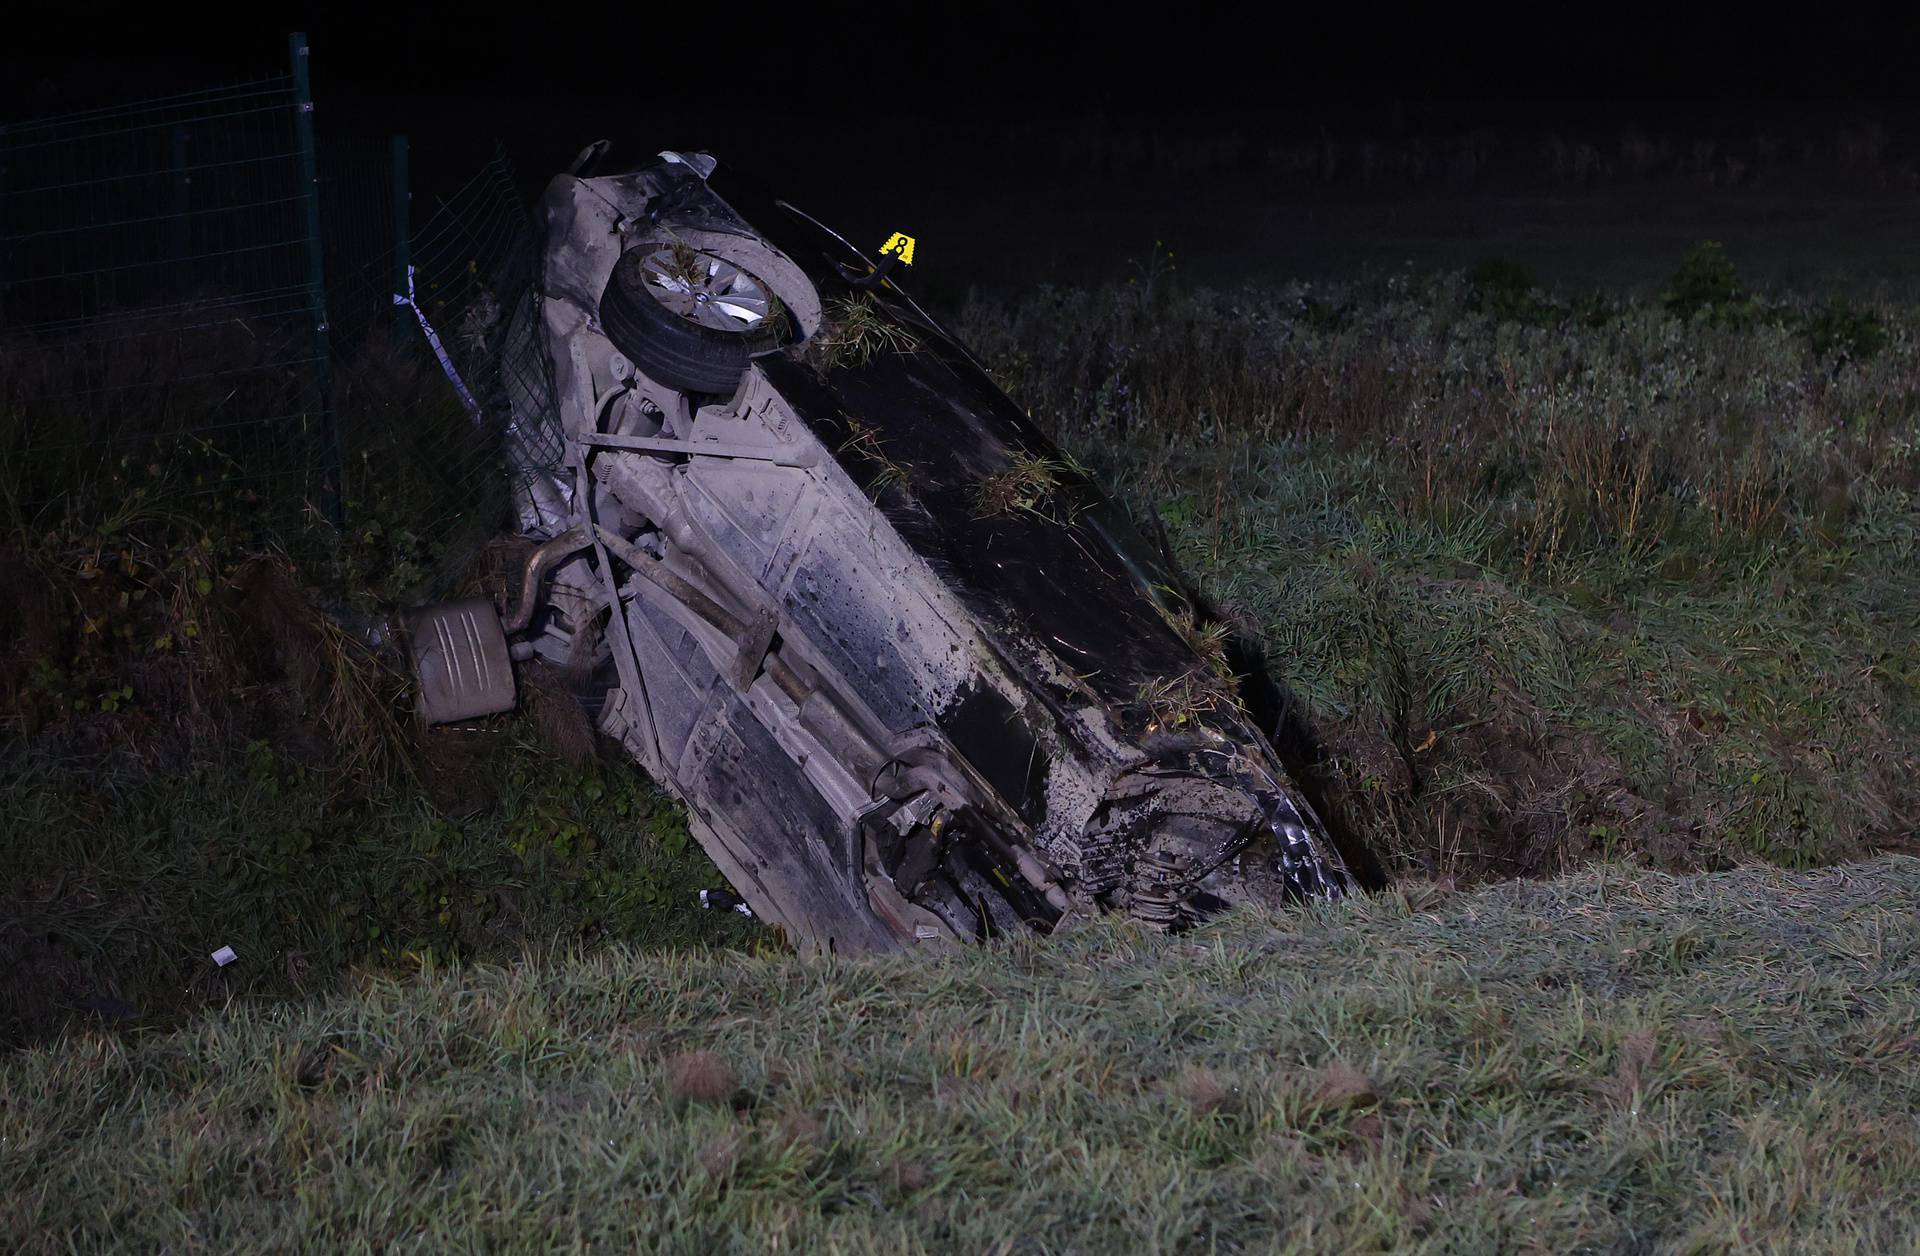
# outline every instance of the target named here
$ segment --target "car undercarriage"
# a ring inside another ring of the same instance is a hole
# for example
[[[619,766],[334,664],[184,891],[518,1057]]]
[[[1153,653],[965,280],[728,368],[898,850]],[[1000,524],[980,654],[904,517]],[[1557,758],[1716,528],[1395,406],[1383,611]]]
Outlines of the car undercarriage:
[[[551,184],[539,208],[540,261],[513,344],[537,364],[553,404],[508,397],[501,444],[518,483],[517,529],[529,546],[516,597],[502,609],[483,599],[416,609],[407,619],[423,720],[469,720],[513,706],[513,661],[536,657],[566,669],[596,726],[687,806],[694,835],[754,913],[805,949],[849,953],[1063,928],[1108,910],[1169,930],[1231,904],[1340,896],[1355,884],[1344,859],[1248,708],[1260,664],[1088,471],[1056,447],[901,284],[912,242],[872,255],[701,154],[668,154],[632,172],[597,177],[589,154]]]

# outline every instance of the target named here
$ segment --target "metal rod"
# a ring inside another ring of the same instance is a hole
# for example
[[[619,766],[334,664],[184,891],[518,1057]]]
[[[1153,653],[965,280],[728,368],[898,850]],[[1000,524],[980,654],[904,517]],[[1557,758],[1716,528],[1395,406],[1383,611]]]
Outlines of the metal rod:
[[[766,661],[766,671],[777,687],[799,707],[815,692],[786,662],[779,654],[770,654]]]
[[[635,573],[660,588],[729,638],[737,640],[747,631],[748,625],[701,590],[657,560],[641,551],[610,530],[595,524],[596,539]]]
[[[627,617],[612,570],[609,553],[601,538],[608,534],[596,521],[591,492],[591,481],[585,459],[574,462],[576,504],[583,527],[589,529],[600,583],[609,607],[608,630],[613,642],[613,658],[622,689],[639,710],[630,722],[641,727],[643,766],[651,772],[661,771],[665,765],[658,732],[638,653],[633,644]]]
[[[792,445],[759,446],[707,441],[694,441],[604,433],[583,433],[576,438],[580,443],[611,448],[766,461],[788,467],[810,467],[817,463],[817,454],[812,448]]]

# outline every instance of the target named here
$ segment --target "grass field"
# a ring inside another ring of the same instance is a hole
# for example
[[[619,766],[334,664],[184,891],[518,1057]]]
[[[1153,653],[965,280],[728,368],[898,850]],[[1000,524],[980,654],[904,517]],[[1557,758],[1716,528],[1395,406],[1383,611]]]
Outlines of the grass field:
[[[1157,520],[1224,609],[1260,634],[1320,740],[1333,804],[1393,869],[1474,876],[1552,873],[1596,857],[1705,868],[1749,858],[1802,866],[1911,843],[1920,818],[1920,650],[1919,375],[1911,310],[1770,301],[1745,292],[1724,253],[1705,247],[1689,257],[1658,302],[1552,298],[1511,268],[1355,285],[1182,292],[1163,271],[1106,293],[1062,292],[968,312],[962,328],[1015,393]]]
[[[1261,638],[1298,715],[1297,768],[1337,826],[1367,843],[1400,890],[1298,919],[1241,919],[1173,941],[1103,926],[1057,946],[1021,943],[932,965],[802,963],[732,914],[699,912],[693,891],[720,883],[669,802],[593,741],[555,677],[532,674],[523,711],[475,730],[415,731],[396,669],[342,626],[390,604],[497,585],[504,556],[480,546],[494,515],[437,470],[419,363],[362,369],[349,420],[386,443],[358,465],[348,532],[316,532],[242,482],[189,496],[208,447],[123,444],[97,468],[35,466],[29,421],[8,411],[0,461],[0,722],[0,1036],[17,1050],[0,1068],[0,1227],[42,1242],[224,1248],[239,1243],[668,1241],[686,1247],[1023,1250],[1401,1246],[1722,1250],[1750,1246],[1884,1250],[1915,1234],[1902,1200],[1916,1165],[1913,945],[1920,843],[1920,309],[1750,292],[1720,250],[1700,248],[1654,299],[1543,291],[1517,268],[1220,291],[1188,287],[1164,257],[1123,285],[968,303],[952,321],[1016,398],[1170,543],[1233,622]]]
[[[1795,874],[1757,868],[1681,878],[1608,869],[1459,893],[1423,884],[1299,916],[1246,916],[1173,940],[1119,927],[926,959],[828,963],[734,952],[648,953],[624,947],[505,966],[437,967],[374,977],[305,1004],[240,1003],[175,1032],[126,1037],[95,1031],[0,1060],[0,1223],[29,1250],[332,1247],[800,1251],[1904,1250],[1920,1231],[1920,1048],[1914,919],[1920,912],[1920,860],[1891,856],[1840,870]]]

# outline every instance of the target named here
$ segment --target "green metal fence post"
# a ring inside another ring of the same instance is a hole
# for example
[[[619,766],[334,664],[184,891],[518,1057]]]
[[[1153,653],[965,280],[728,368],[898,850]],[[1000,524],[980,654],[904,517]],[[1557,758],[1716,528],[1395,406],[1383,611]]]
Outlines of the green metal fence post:
[[[393,261],[391,285],[392,294],[403,296],[409,292],[408,272],[411,265],[411,250],[409,154],[409,139],[403,135],[393,135],[390,140],[390,161],[392,200]],[[393,314],[396,343],[400,345],[413,344],[411,312],[404,306],[395,304],[390,307]]]
[[[289,51],[294,82],[295,130],[304,212],[315,382],[318,399],[321,445],[323,507],[334,526],[344,526],[345,508],[341,440],[332,395],[330,336],[327,318],[320,224],[319,191],[314,133],[309,49],[303,32],[289,35]]]

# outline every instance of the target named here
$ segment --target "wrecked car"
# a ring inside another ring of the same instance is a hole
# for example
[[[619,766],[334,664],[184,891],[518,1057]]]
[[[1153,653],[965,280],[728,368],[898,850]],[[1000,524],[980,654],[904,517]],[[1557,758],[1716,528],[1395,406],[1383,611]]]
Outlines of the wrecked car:
[[[551,184],[538,208],[539,260],[515,343],[538,364],[550,395],[513,397],[504,443],[519,476],[518,529],[533,542],[510,606],[476,600],[418,609],[409,621],[423,718],[462,721],[513,706],[512,660],[537,656],[571,670],[596,725],[686,806],[694,835],[754,913],[809,951],[864,952],[1062,927],[1108,910],[1169,930],[1231,903],[1339,896],[1354,884],[1347,864],[1247,707],[1245,666],[1226,628],[1084,468],[1061,452],[902,285],[913,242],[900,236],[872,255],[703,154],[669,154],[628,173],[595,175],[595,149]]]

